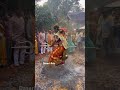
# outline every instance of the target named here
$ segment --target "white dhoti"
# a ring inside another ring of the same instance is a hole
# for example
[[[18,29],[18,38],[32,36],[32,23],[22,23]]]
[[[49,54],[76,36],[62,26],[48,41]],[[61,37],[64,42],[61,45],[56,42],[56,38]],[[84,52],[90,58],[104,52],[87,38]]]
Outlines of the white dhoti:
[[[25,59],[25,55],[26,49],[24,48],[14,48],[14,64],[15,66],[19,66],[19,64],[24,64]],[[23,44],[18,44],[16,41],[15,46],[15,47],[19,47],[25,45]]]

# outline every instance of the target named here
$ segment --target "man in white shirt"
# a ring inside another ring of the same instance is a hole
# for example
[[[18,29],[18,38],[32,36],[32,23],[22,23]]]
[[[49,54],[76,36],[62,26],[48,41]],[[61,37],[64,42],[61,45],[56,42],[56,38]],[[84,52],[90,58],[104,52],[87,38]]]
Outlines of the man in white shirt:
[[[39,34],[38,39],[41,44],[41,54],[44,54],[46,50],[46,46],[44,46],[45,44],[45,32],[43,31],[42,30]]]

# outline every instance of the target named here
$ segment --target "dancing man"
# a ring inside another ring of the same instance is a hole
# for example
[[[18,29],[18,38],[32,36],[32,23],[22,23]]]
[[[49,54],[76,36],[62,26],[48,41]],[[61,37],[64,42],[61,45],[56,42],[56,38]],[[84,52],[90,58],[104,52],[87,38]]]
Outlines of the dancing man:
[[[50,46],[56,46],[51,53],[48,61],[50,63],[55,63],[56,66],[60,65],[65,63],[65,61],[67,58],[66,51],[68,48],[68,44],[66,38],[64,37],[65,33],[64,31],[59,29],[59,26],[55,25],[57,26],[54,26],[55,35],[54,36],[54,41],[52,45]]]

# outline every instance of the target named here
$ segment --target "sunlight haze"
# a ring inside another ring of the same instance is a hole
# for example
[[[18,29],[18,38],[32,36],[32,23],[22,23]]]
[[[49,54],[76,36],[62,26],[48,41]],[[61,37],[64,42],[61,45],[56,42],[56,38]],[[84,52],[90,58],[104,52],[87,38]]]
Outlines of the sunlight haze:
[[[44,3],[48,1],[49,0],[42,0],[36,3],[40,6],[43,6]],[[81,0],[79,1],[83,8],[85,8],[85,0]]]

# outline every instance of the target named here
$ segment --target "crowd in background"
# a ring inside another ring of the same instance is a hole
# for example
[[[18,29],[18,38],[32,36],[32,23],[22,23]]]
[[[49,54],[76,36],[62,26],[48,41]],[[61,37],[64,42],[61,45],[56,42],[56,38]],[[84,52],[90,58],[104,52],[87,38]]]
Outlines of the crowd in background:
[[[31,14],[33,13],[27,12],[29,11],[25,12],[20,10],[16,10],[5,13],[3,16],[0,17],[0,52],[0,66],[19,66],[24,64],[26,60],[26,56],[26,51],[30,51],[28,49],[23,46],[27,46],[27,44],[25,43],[19,43],[22,42],[28,41],[30,42],[34,45],[35,43],[35,54],[44,54],[49,53],[56,47],[51,47],[52,42],[53,44],[54,38],[54,30],[39,30],[39,32],[35,33],[35,19],[34,15]],[[66,37],[69,45],[70,46],[68,50],[69,54],[70,53],[74,52],[77,47],[80,52],[80,48],[83,48],[85,43],[85,35],[83,32],[77,31],[69,31],[69,29],[66,33]],[[30,58],[27,59],[28,60],[30,60]]]
[[[91,46],[89,43],[89,47],[92,46],[97,49],[101,49],[105,52],[105,56],[111,55],[109,54],[114,50],[112,49],[119,48],[120,46],[120,19],[119,14],[120,16],[119,9],[111,10],[107,10],[106,8],[106,11],[102,10],[101,11],[97,10],[93,12],[92,11],[92,15],[90,12],[90,15],[88,19],[87,24],[86,26],[89,33],[89,40],[91,40]]]
[[[55,33],[54,30],[48,30],[46,31],[42,30],[38,32],[37,31],[35,38],[36,38],[35,43],[35,48],[36,46],[35,53],[36,54],[40,54],[38,53],[42,54],[46,54],[47,52],[47,54],[51,52],[55,47],[53,46],[51,46],[54,41],[54,37]],[[77,48],[80,52],[81,48],[84,48],[85,44],[85,35],[83,31],[79,32],[81,31],[67,31],[66,33],[65,31],[65,36],[66,36],[69,48],[68,47],[68,52],[71,53],[73,53]]]
[[[0,18],[0,66],[16,66],[23,65],[25,63],[25,59],[26,53],[25,55],[26,49],[27,48],[17,48],[19,47],[26,46],[25,42],[20,44],[19,42],[30,41],[34,46],[34,34],[35,22],[34,15],[31,15],[33,14],[29,12],[25,12],[20,10],[11,10],[10,12],[6,12],[3,17],[2,15]],[[18,47],[16,48],[11,48],[13,47]]]

